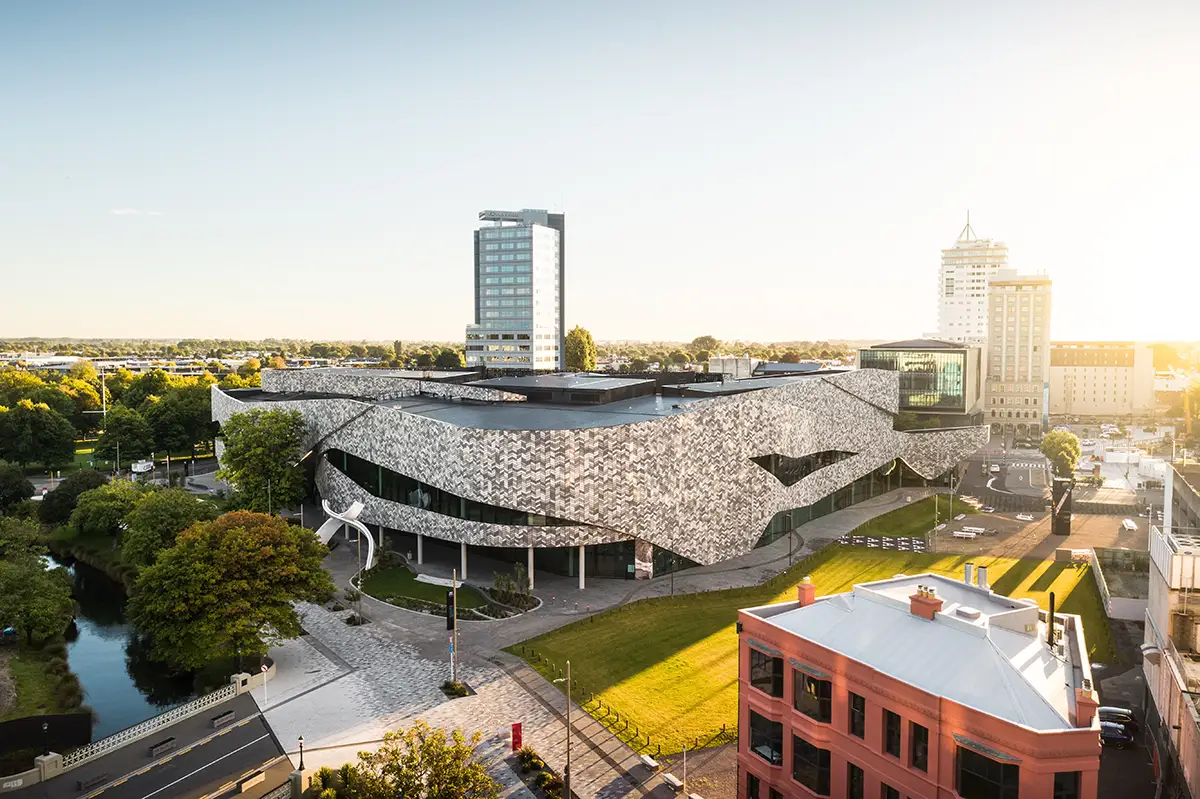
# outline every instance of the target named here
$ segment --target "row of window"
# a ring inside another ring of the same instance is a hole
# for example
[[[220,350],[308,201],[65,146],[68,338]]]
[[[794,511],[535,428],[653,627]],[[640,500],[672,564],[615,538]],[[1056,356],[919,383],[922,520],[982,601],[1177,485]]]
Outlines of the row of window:
[[[523,261],[529,261],[531,257],[531,253],[516,253],[514,254],[486,255],[484,258],[484,262],[500,262]]]
[[[489,240],[502,239],[529,238],[532,230],[528,227],[503,227],[499,228],[486,229],[482,231],[482,238]]]
[[[520,272],[525,273],[531,271],[531,264],[525,263],[521,264],[497,265],[489,265],[484,267],[483,272],[487,274]]]
[[[483,281],[485,285],[512,284],[529,284],[531,280],[529,275],[516,275],[518,276],[496,277],[486,277]]]
[[[511,288],[490,288],[484,290],[484,296],[527,296],[531,294],[531,288],[527,287],[515,287]]]
[[[485,251],[522,249],[530,249],[530,241],[518,241],[516,242],[490,243],[485,245]]]

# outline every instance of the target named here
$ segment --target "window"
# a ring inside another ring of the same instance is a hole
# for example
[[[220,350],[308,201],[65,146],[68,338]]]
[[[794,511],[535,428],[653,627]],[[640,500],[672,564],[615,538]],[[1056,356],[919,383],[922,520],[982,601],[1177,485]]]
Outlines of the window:
[[[883,709],[883,748],[889,754],[899,758],[901,750],[901,719],[899,715],[889,710]]]
[[[962,799],[1019,799],[1019,767],[1015,764],[1001,763],[974,751],[960,746],[957,750],[956,761],[956,790]]]
[[[898,790],[884,783],[881,783],[881,799],[900,799],[900,794]]]
[[[826,796],[830,795],[830,752],[816,747],[801,738],[793,736],[793,778],[802,785],[818,795]]]
[[[774,765],[782,765],[782,724],[762,716],[751,710],[750,715],[750,750],[768,762]]]
[[[774,788],[769,788],[769,799],[783,799],[781,792]]]
[[[829,681],[818,680],[798,670],[794,670],[794,708],[819,722],[827,723],[831,722],[831,685]]]
[[[751,773],[747,773],[747,799],[760,799],[760,781],[758,777]]]
[[[1054,778],[1054,786],[1053,799],[1079,799],[1080,793],[1080,772],[1056,772]]]
[[[922,771],[928,771],[928,730],[923,726],[914,722],[910,722],[910,750],[911,766]]]
[[[783,662],[781,657],[773,657],[752,648],[750,648],[750,682],[751,686],[773,697],[783,697]]]
[[[847,799],[864,799],[865,780],[863,769],[852,763],[847,763]]]
[[[849,730],[851,734],[861,738],[865,738],[865,698],[852,692],[849,695]]]

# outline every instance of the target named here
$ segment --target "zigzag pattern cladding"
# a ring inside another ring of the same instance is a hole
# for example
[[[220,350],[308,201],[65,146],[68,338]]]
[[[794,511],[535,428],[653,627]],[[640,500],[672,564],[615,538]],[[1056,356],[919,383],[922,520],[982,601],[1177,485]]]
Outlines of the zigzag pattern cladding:
[[[698,401],[676,415],[630,424],[567,430],[495,430],[467,428],[377,405],[323,443],[477,501],[570,519],[592,526],[551,528],[493,525],[445,517],[372,497],[326,464],[317,471],[321,492],[339,503],[363,501],[365,521],[471,544],[495,546],[565,546],[638,537],[701,563],[712,564],[751,550],[775,512],[811,504],[898,457],[923,477],[936,477],[987,442],[988,428],[977,427],[940,431],[897,432],[892,429],[892,414],[897,406],[898,374],[880,370],[861,370],[799,381],[770,389]],[[775,452],[793,457],[833,449],[859,453],[786,487],[750,459]],[[271,403],[268,407],[298,407],[314,429],[314,441],[369,406],[361,401],[335,399]],[[246,405],[213,388],[213,417],[219,422]]]
[[[262,386],[265,391],[277,393],[307,391],[349,395],[367,398],[397,398],[420,395],[442,398],[456,398],[486,402],[509,401],[526,401],[524,395],[489,388],[434,381],[385,376],[368,369],[355,370],[347,372],[322,369],[264,369],[261,373]]]

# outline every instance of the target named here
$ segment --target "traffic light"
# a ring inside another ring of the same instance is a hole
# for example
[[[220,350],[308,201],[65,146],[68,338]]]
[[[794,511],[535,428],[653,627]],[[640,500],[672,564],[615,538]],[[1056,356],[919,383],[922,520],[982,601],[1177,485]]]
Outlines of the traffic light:
[[[455,592],[449,589],[446,593],[446,612],[447,630],[455,630]]]

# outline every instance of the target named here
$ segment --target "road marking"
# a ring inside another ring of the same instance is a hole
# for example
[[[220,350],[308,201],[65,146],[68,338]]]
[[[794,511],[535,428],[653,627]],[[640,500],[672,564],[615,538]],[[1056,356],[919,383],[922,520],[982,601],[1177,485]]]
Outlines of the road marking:
[[[144,795],[141,799],[148,799],[204,770],[205,769],[230,756],[261,741],[269,738],[270,734],[265,734],[250,742],[228,753],[219,757],[169,784]]]

